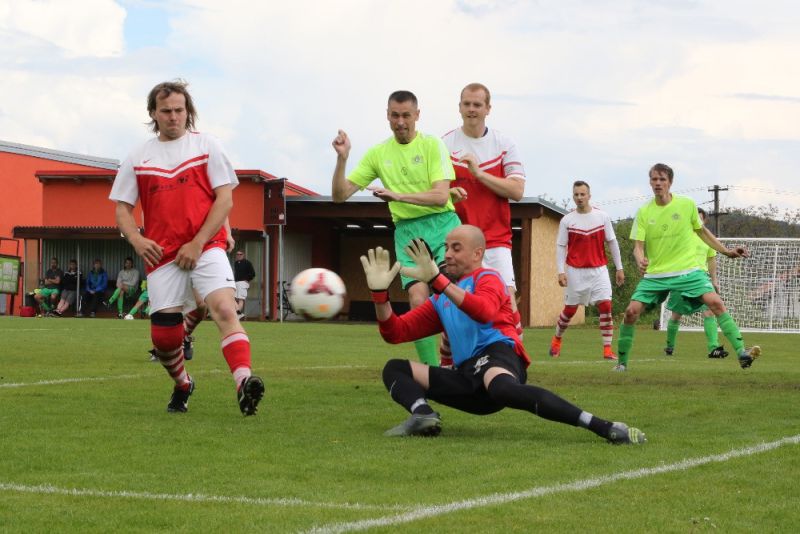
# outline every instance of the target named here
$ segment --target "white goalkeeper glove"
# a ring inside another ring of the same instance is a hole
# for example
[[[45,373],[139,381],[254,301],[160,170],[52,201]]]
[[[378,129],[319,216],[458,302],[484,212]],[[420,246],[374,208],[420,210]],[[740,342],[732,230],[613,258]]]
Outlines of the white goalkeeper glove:
[[[438,293],[442,293],[446,287],[450,284],[450,280],[440,272],[439,268],[432,256],[432,252],[426,242],[422,238],[412,239],[410,244],[405,247],[405,252],[415,262],[415,267],[402,267],[400,271],[404,276],[415,279],[430,285],[434,292]]]
[[[366,276],[367,284],[372,293],[373,302],[379,303],[388,301],[388,289],[394,279],[400,270],[400,262],[395,262],[392,266],[389,251],[377,246],[377,249],[369,249],[366,256],[362,255],[360,259]]]

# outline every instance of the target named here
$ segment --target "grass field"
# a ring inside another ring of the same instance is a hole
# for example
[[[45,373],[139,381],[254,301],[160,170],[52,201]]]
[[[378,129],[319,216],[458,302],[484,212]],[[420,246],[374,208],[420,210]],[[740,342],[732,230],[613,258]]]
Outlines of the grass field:
[[[566,334],[561,359],[545,357],[551,330],[526,330],[525,341],[534,359],[529,380],[554,391],[599,416],[641,427],[650,441],[642,447],[613,447],[586,431],[546,421],[525,412],[509,410],[483,418],[440,407],[445,427],[439,438],[384,438],[382,432],[407,417],[389,398],[379,376],[386,358],[411,356],[412,346],[386,346],[373,325],[246,323],[254,351],[254,368],[267,382],[267,396],[257,417],[242,418],[236,406],[233,383],[219,350],[214,324],[207,322],[198,327],[195,359],[188,365],[198,384],[187,414],[168,414],[165,409],[172,386],[161,366],[148,362],[148,321],[1,318],[0,323],[0,531],[165,532],[349,532],[359,530],[421,532],[791,532],[800,526],[800,500],[796,486],[800,470],[800,360],[794,335],[746,334],[748,344],[760,343],[765,354],[746,372],[733,359],[707,360],[701,333],[680,333],[675,357],[662,356],[663,333],[639,329],[629,372],[612,374],[609,363],[601,361],[598,330],[572,327]]]

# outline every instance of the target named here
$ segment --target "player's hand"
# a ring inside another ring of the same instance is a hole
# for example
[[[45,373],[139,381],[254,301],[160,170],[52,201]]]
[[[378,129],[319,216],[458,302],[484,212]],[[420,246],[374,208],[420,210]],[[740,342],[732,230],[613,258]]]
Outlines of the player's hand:
[[[400,196],[396,193],[387,189],[379,187],[374,187],[370,186],[365,189],[372,191],[373,195],[387,202],[392,201],[400,201]]]
[[[155,267],[161,259],[163,255],[163,249],[158,243],[143,236],[137,232],[135,236],[131,236],[129,240],[137,255],[141,257],[147,266],[151,267]]]
[[[429,283],[440,274],[439,268],[434,260],[430,249],[425,241],[421,238],[415,238],[405,248],[405,252],[415,263],[415,267],[402,267],[400,271],[404,276],[412,278],[425,283]]]
[[[379,246],[375,249],[369,249],[366,255],[362,255],[360,258],[366,277],[368,286],[370,290],[378,292],[387,290],[400,270],[400,263],[396,262],[392,265],[390,259],[390,252]]]
[[[749,257],[749,251],[743,246],[739,246],[732,249],[728,248],[724,255],[730,258],[741,258],[739,257],[745,258]]]
[[[338,156],[347,159],[349,155],[351,148],[351,143],[348,136],[344,131],[340,129],[337,135],[332,142],[333,147]]]
[[[566,274],[564,273],[559,273],[558,276],[558,283],[560,287],[567,287],[568,284]]]
[[[235,240],[230,233],[229,233],[226,240],[226,252],[229,253],[233,251],[235,247],[236,242]]]
[[[195,268],[202,253],[203,245],[191,241],[186,243],[179,249],[175,259],[175,262],[180,269],[191,270]]]
[[[477,178],[480,172],[479,162],[477,156],[471,153],[466,153],[458,160],[461,162],[467,164],[470,172],[473,176]]]
[[[624,271],[621,269],[616,271],[615,278],[616,284],[619,288],[620,287],[624,285],[625,279]]]
[[[649,261],[647,258],[643,258],[637,262],[641,276],[642,275],[646,274],[647,268],[649,265]]]
[[[460,187],[452,187],[449,191],[452,202],[455,203],[467,200],[468,196],[467,192],[464,188]]]

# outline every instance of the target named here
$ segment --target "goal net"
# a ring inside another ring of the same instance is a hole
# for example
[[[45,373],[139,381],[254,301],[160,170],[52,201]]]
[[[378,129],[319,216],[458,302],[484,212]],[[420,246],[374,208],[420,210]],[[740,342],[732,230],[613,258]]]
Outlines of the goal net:
[[[731,259],[721,254],[717,255],[718,280],[722,298],[728,311],[737,323],[741,331],[760,332],[781,332],[800,333],[800,239],[778,238],[719,238],[728,247],[743,245],[747,247],[751,257],[742,259]],[[702,313],[695,314],[681,318],[681,328],[688,330],[703,330]],[[663,331],[671,314],[662,304],[660,326]]]

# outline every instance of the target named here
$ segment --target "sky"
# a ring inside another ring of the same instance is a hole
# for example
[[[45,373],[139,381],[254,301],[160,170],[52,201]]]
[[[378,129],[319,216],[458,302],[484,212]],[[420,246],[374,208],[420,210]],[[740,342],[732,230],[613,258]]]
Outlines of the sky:
[[[492,91],[492,109],[487,124],[515,139],[527,174],[525,196],[540,196],[562,206],[571,197],[571,183],[579,178],[592,184],[593,202],[616,218],[629,217],[651,195],[646,172],[656,162],[668,163],[676,172],[672,191],[690,196],[708,209],[713,184],[729,188],[720,194],[722,208],[774,205],[783,210],[800,210],[800,31],[800,4],[791,1],[593,0],[404,0],[273,1],[211,0],[0,0],[0,140],[120,160],[148,137],[146,95],[156,83],[177,78],[187,79],[199,113],[198,129],[220,137],[236,169],[260,169],[328,196],[335,155],[330,143],[340,128],[347,132],[353,144],[347,170],[352,169],[367,149],[391,135],[385,113],[387,96],[396,89],[413,90],[420,102],[419,131],[440,135],[461,125],[457,102],[463,85],[480,81]]]

